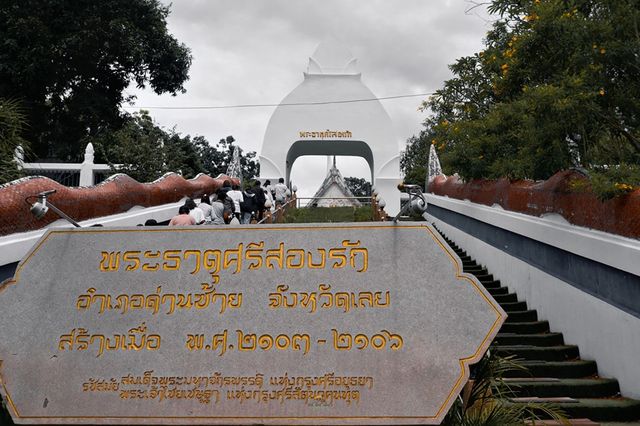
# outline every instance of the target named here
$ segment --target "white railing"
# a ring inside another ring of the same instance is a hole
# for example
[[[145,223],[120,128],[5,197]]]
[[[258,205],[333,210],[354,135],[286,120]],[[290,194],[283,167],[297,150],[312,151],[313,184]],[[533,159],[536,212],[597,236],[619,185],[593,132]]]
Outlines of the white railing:
[[[85,148],[84,159],[83,163],[24,163],[24,149],[20,146],[17,147],[14,154],[14,160],[19,168],[27,172],[35,173],[40,172],[79,172],[79,186],[91,186],[95,184],[95,172],[110,172],[112,169],[110,165],[104,164],[94,164],[94,146],[89,142]]]

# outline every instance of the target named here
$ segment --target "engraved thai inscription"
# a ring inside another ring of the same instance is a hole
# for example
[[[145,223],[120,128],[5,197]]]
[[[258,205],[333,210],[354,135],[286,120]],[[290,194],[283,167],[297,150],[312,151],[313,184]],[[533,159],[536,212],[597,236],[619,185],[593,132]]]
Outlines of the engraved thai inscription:
[[[50,231],[22,262],[13,280],[0,286],[0,306],[9,318],[0,338],[0,390],[16,423],[210,424],[214,423],[381,424],[438,424],[464,383],[469,363],[480,358],[505,316],[474,279],[461,273],[461,267],[429,226],[385,225],[360,226],[272,226],[240,228],[73,230]],[[36,330],[29,334],[19,333],[21,328]]]

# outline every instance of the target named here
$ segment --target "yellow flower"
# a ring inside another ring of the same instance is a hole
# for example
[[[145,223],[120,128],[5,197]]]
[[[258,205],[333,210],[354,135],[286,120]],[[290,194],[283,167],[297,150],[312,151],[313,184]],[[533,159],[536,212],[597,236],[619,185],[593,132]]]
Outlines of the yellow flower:
[[[599,93],[602,96],[606,95],[604,94],[606,93],[604,88],[600,88]]]
[[[432,139],[431,143],[433,144],[431,145],[435,145],[437,143],[436,139]]]
[[[604,54],[606,53],[606,49],[605,48],[601,48],[600,50],[600,54]]]
[[[623,183],[615,183],[615,188],[621,190],[626,191],[630,191],[634,190],[634,187],[631,185]]]

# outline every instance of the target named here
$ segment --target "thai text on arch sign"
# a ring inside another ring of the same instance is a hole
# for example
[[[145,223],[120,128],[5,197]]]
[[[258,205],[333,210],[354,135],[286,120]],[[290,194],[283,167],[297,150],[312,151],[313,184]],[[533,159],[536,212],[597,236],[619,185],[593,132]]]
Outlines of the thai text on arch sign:
[[[19,265],[13,280],[5,282],[0,289],[0,308],[4,314],[0,334],[1,392],[16,423],[113,424],[439,424],[468,378],[468,365],[481,358],[506,316],[472,275],[463,274],[461,264],[429,225],[373,225],[209,227],[53,230],[48,232]]]

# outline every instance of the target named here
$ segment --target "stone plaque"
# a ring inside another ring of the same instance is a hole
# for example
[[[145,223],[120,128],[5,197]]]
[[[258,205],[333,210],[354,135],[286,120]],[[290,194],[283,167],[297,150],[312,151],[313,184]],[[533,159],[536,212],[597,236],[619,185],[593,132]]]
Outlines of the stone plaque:
[[[469,365],[481,358],[506,316],[474,277],[463,273],[461,262],[428,224],[389,224],[343,225],[90,229],[50,230],[21,262],[13,279],[0,286],[0,373],[2,394],[15,423],[56,424],[439,424],[467,380]]]

